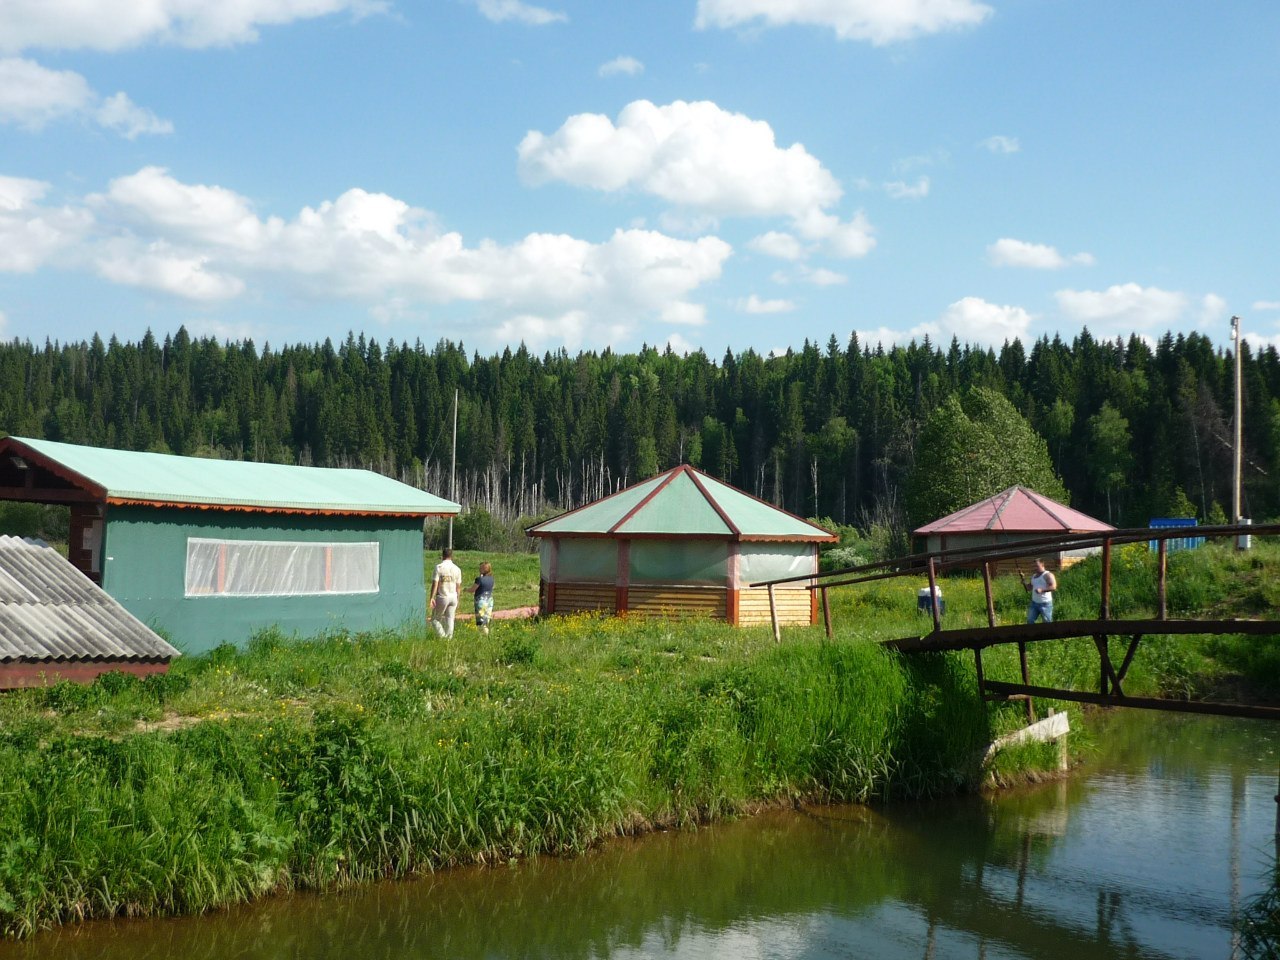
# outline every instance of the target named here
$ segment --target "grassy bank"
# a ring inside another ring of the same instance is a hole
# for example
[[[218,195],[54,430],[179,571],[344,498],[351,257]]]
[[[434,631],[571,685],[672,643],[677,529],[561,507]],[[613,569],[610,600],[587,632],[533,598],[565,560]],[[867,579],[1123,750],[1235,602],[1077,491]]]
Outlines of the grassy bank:
[[[973,787],[980,775],[974,757],[991,735],[992,716],[976,699],[967,666],[947,657],[906,663],[857,637],[822,645],[806,630],[776,647],[765,631],[740,632],[715,624],[569,619],[505,625],[488,638],[461,629],[454,641],[397,637],[335,637],[294,645],[266,635],[241,654],[229,649],[181,662],[168,677],[137,681],[115,676],[89,687],[57,686],[5,696],[0,708],[0,923],[9,935],[81,917],[192,912],[294,887],[322,887],[473,861],[581,849],[602,837],[659,823],[682,823],[734,813],[757,803],[802,796],[850,800],[931,794]]]
[[[668,622],[581,618],[502,623],[488,638],[463,625],[449,642],[430,636],[334,636],[298,643],[267,633],[242,652],[227,648],[179,661],[170,675],[141,681],[112,674],[88,688],[64,684],[0,697],[0,929],[10,935],[85,917],[198,912],[280,890],[326,887],[477,861],[582,849],[601,838],[658,824],[695,822],[798,798],[863,801],[973,790],[984,778],[977,757],[993,736],[1020,724],[1020,705],[986,705],[977,700],[971,657],[899,658],[870,641],[921,631],[928,624],[914,609],[914,583],[893,581],[835,593],[836,641],[823,643],[820,630],[790,629],[776,646],[766,629],[738,630],[707,621]],[[1152,637],[1125,685],[1132,692],[1176,691],[1226,663],[1222,648]],[[1206,590],[1221,591],[1223,605],[1249,606],[1240,584],[1267,590],[1272,553],[1243,558],[1202,553]],[[1088,644],[1033,644],[1035,679],[1091,686],[1097,659]],[[984,618],[981,579],[960,577],[946,581],[949,624]],[[1131,550],[1116,581],[1118,610],[1141,610],[1149,560]],[[1059,616],[1085,609],[1091,568],[1084,564],[1063,577]],[[1026,597],[1012,578],[997,584],[997,610],[1006,621],[1022,617]],[[1003,777],[1053,762],[1052,752],[1033,747],[999,765]],[[989,676],[1016,677],[1016,653],[995,650],[984,660]],[[505,571],[512,583],[537,571],[526,556]]]

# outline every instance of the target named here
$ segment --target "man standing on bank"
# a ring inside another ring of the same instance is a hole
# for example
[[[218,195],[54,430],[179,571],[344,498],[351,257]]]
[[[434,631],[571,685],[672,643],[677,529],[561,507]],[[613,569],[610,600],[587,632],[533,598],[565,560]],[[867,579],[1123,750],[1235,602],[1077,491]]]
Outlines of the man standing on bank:
[[[443,548],[441,562],[435,567],[428,601],[432,614],[432,624],[439,637],[452,638],[462,576],[460,568],[452,561],[452,548]]]
[[[1024,586],[1031,592],[1030,603],[1027,615],[1027,624],[1033,624],[1040,618],[1046,623],[1053,623],[1053,592],[1057,587],[1056,579],[1053,573],[1047,569],[1043,559],[1036,559],[1035,564],[1035,571],[1028,586],[1024,580]]]

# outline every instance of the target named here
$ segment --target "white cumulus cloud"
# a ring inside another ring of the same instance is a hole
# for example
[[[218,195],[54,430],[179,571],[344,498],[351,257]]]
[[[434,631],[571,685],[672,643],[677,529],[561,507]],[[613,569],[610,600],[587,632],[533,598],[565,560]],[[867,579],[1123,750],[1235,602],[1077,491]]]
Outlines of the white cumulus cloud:
[[[197,301],[220,301],[236,297],[244,291],[246,285],[242,279],[208,269],[209,257],[204,255],[176,253],[164,241],[156,241],[140,249],[127,242],[106,244],[97,258],[96,269],[100,276],[114,283],[156,290]]]
[[[1028,242],[1010,238],[1001,238],[987,248],[988,259],[991,264],[1000,267],[1013,267],[1035,269],[1059,269],[1072,265],[1091,265],[1096,261],[1091,253],[1082,252],[1067,256],[1063,255],[1053,246]]]
[[[57,254],[75,246],[86,235],[92,224],[92,217],[84,210],[67,207],[46,207],[41,202],[49,190],[46,182],[0,175],[0,272],[27,273],[37,270]]]
[[[601,65],[598,70],[599,77],[608,77],[621,75],[630,76],[636,76],[644,72],[644,64],[633,56],[621,55]]]
[[[832,29],[840,39],[865,40],[877,45],[885,45],[947,30],[981,24],[992,12],[992,8],[975,0],[699,0],[695,23],[700,28],[714,27],[731,28],[761,23],[767,26],[804,25]]]
[[[753,293],[747,297],[739,299],[735,304],[737,310],[750,314],[774,314],[791,312],[795,310],[797,306],[794,301],[783,299],[762,299]]]
[[[905,330],[897,330],[886,327],[857,331],[860,339],[865,343],[900,344],[904,345],[912,341],[921,342],[927,335],[932,343],[945,348],[954,336],[962,343],[974,343],[995,348],[1015,339],[1027,339],[1033,316],[1022,307],[994,304],[980,298],[970,296],[951,303],[937,320],[925,322]]]
[[[813,285],[822,287],[838,285],[846,283],[848,279],[846,275],[824,268],[802,269],[800,279]]]
[[[773,273],[770,278],[774,283],[785,285],[795,281],[807,283],[821,287],[833,286],[846,283],[848,279],[847,275],[825,268],[812,268],[804,264],[796,264],[795,268],[790,272],[778,270]]]
[[[1086,324],[1102,324],[1105,328],[1130,328],[1140,332],[1155,327],[1172,326],[1184,317],[1189,305],[1189,300],[1185,293],[1163,290],[1156,287],[1143,287],[1136,283],[1127,283],[1112,286],[1102,291],[1068,289],[1057,291],[1055,297],[1062,312],[1071,320]]]
[[[769,231],[748,241],[748,247],[753,250],[776,258],[793,261],[802,259],[806,253],[804,247],[796,237],[789,233],[777,231]]]
[[[922,199],[928,195],[930,188],[930,178],[926,176],[920,176],[913,185],[903,181],[891,181],[884,184],[885,193],[892,199]]]
[[[692,299],[702,285],[717,279],[733,248],[713,235],[690,241],[643,229],[619,229],[603,242],[592,242],[562,234],[534,233],[509,244],[486,239],[469,246],[458,233],[441,230],[431,213],[392,196],[354,188],[288,217],[261,215],[252,200],[224,186],[185,183],[158,166],[112,180],[105,191],[86,197],[78,208],[61,211],[40,207],[47,184],[0,177],[0,270],[35,270],[58,249],[79,242],[65,264],[90,270],[113,283],[154,290],[198,302],[228,300],[249,291],[282,288],[303,296],[348,299],[402,317],[428,304],[471,303],[476,317],[510,340],[613,343],[647,323],[704,324],[706,308]],[[45,253],[37,255],[42,228],[48,234]],[[59,218],[80,231],[78,236],[61,224]]]
[[[1252,309],[1256,311],[1280,311],[1280,300],[1275,301],[1259,300],[1252,303]]]
[[[117,51],[156,42],[198,48],[257,41],[259,28],[346,12],[358,18],[388,8],[384,0],[95,0],[9,0],[0,4],[0,51],[15,52],[30,48]]]
[[[564,22],[569,19],[565,13],[551,10],[517,0],[477,0],[477,7],[485,18],[496,23],[515,22],[533,26],[540,26],[558,22]]]
[[[22,58],[0,58],[0,122],[14,123],[37,131],[49,122],[87,110],[94,98],[94,94],[84,77],[73,71],[48,69],[31,60]]]
[[[667,339],[665,346],[669,348],[672,352],[685,356],[698,350],[698,347],[679,333],[674,331]]]
[[[1227,303],[1225,299],[1217,294],[1210,292],[1201,299],[1199,315],[1199,324],[1202,328],[1217,324],[1227,319],[1228,315]]]
[[[173,126],[170,121],[161,119],[148,109],[138,106],[124,92],[118,92],[102,101],[93,112],[93,119],[102,126],[115,131],[126,138],[131,140],[142,134],[168,134],[173,132]]]
[[[27,58],[0,58],[0,123],[12,123],[33,131],[41,130],[49,122],[80,116],[131,139],[143,133],[171,133],[173,125],[158,118],[152,112],[136,105],[122,92],[103,99],[94,91],[84,77],[73,71],[48,69]]]
[[[660,312],[660,319],[664,322],[680,325],[699,326],[706,324],[707,317],[705,305],[676,300],[664,306]]]
[[[861,212],[845,222],[829,211],[843,196],[839,181],[801,144],[779,147],[770,124],[724,110],[712,102],[676,102],[663,106],[641,99],[626,105],[615,121],[601,114],[574,114],[552,135],[530,130],[518,147],[520,176],[533,186],[555,181],[606,192],[634,189],[697,213],[720,216],[789,218],[796,233],[837,256],[854,257],[866,255],[875,245],[872,228]]]
[[[981,141],[980,145],[992,153],[1001,154],[1010,154],[1019,152],[1021,148],[1018,138],[1004,135],[993,135]]]

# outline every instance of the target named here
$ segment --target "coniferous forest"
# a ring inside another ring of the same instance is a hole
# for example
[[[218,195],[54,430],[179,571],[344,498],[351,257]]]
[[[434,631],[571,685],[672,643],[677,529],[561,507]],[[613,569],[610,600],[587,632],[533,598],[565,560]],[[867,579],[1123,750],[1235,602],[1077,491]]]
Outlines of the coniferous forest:
[[[1048,455],[1074,506],[1119,525],[1145,524],[1150,516],[1195,514],[1219,522],[1230,507],[1232,356],[1200,334],[1166,334],[1153,347],[1142,339],[1098,341],[1085,330],[1071,340],[1041,338],[1028,350],[1017,340],[999,349],[925,342],[890,348],[837,337],[779,356],[727,352],[720,358],[643,348],[639,353],[533,353],[523,348],[489,356],[468,353],[462,344],[384,343],[351,334],[342,344],[273,346],[190,337],[184,329],[159,341],[149,333],[140,342],[0,343],[0,429],[11,434],[130,449],[376,469],[448,496],[453,391],[459,391],[457,499],[508,521],[578,504],[685,461],[801,515],[901,531],[932,517],[914,516],[906,493],[933,414],[979,387],[1002,393],[1046,443]],[[1254,353],[1244,346],[1245,514],[1264,519],[1280,513],[1280,358],[1274,346]]]

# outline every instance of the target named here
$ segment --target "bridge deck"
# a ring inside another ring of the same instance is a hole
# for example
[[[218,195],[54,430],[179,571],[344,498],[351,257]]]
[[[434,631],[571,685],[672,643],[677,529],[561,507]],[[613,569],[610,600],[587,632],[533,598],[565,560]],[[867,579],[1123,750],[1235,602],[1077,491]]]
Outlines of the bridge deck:
[[[1100,636],[1192,635],[1197,634],[1266,636],[1280,635],[1280,620],[1095,619],[1091,620],[1065,620],[1046,623],[967,627],[958,629],[934,631],[924,635],[885,641],[884,646],[907,653],[940,651],[979,650],[999,644]]]

